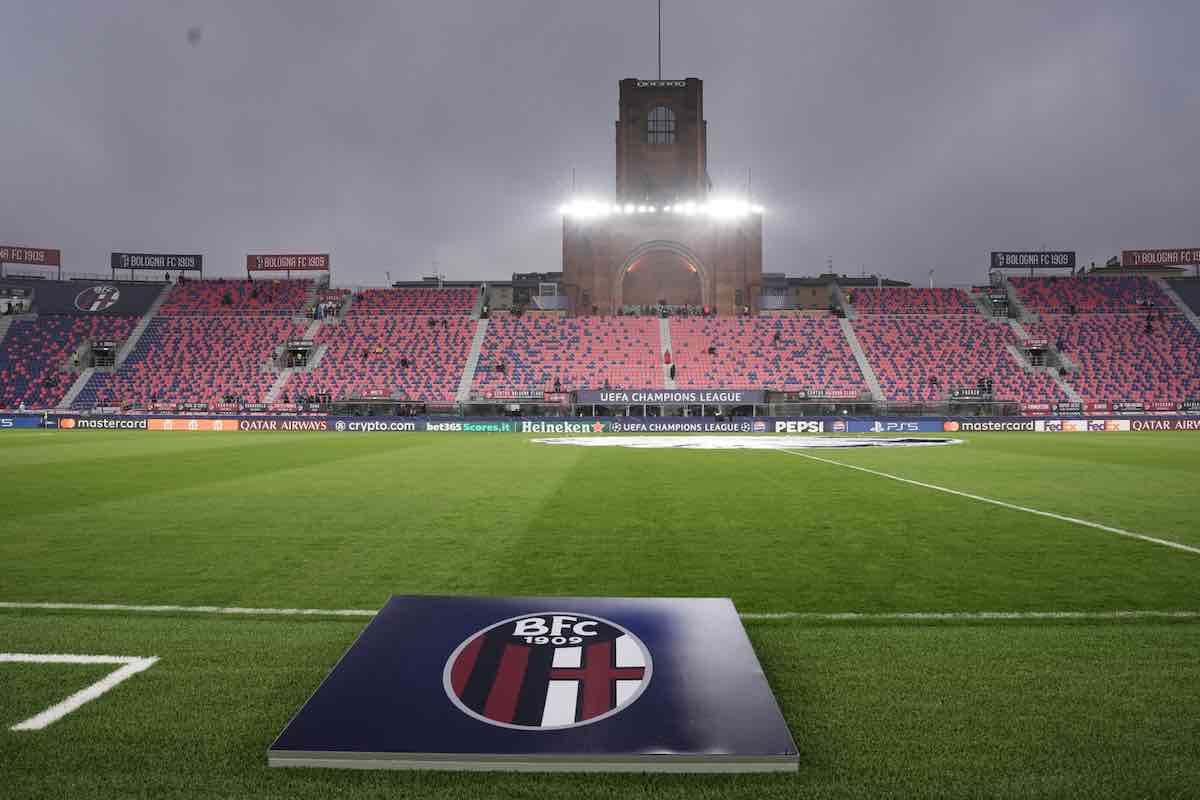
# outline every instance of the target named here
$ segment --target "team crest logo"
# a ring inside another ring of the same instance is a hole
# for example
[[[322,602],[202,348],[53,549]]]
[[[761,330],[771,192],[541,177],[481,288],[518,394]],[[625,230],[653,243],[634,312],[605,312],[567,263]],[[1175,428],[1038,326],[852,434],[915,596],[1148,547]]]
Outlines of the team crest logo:
[[[115,286],[107,285],[97,285],[89,288],[79,293],[75,299],[75,305],[80,311],[97,312],[105,310],[116,304],[120,297],[120,292]]]
[[[443,683],[450,700],[466,714],[486,723],[512,729],[547,730],[571,728],[593,723],[616,714],[634,703],[648,686],[652,671],[652,657],[640,639],[622,626],[598,617],[560,612],[544,612],[505,619],[470,636],[453,651],[444,668]]]

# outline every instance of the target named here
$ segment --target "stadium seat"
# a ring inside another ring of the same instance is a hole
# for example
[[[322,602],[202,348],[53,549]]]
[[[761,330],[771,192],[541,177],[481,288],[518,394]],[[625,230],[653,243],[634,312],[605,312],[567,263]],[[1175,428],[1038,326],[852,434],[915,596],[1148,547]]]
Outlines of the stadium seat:
[[[980,377],[993,379],[995,399],[1032,403],[1044,403],[1067,399],[1052,378],[1041,372],[1031,372],[1022,367],[1005,348],[1019,343],[1009,326],[974,315],[893,316],[883,315],[863,316],[853,322],[853,328],[875,373],[887,400],[903,402],[933,402],[941,400],[954,388],[975,388]]]
[[[852,300],[851,305],[857,314],[886,314],[895,315],[918,314],[955,314],[974,313],[975,307],[968,294],[960,289],[904,287],[884,287],[880,288],[856,288],[843,291]]]
[[[153,402],[220,402],[226,395],[247,403],[263,402],[277,374],[265,368],[276,347],[303,335],[306,326],[285,317],[272,316],[269,312],[265,315],[179,316],[158,316],[152,320],[127,360],[115,373],[96,373],[75,402],[81,406],[119,404],[125,402],[141,405]]]
[[[473,309],[478,295],[478,287],[457,287],[439,288],[408,287],[404,288],[364,289],[355,295],[354,303],[349,313],[353,316],[404,315],[469,315]]]
[[[564,391],[604,388],[606,383],[613,388],[662,388],[664,384],[658,322],[655,318],[613,317],[564,318],[557,315],[526,314],[521,316],[497,314],[491,318],[474,379],[474,389],[485,396],[514,396],[526,392],[553,391],[556,378]]]
[[[315,343],[327,345],[327,349],[320,361],[311,371],[295,373],[284,386],[284,396],[299,397],[326,394],[338,399],[399,395],[408,399],[429,402],[453,402],[470,349],[476,322],[467,316],[442,316],[393,314],[374,316],[352,315],[340,324],[322,326]]]
[[[75,373],[60,371],[63,365],[77,348],[87,341],[98,340],[120,341],[127,338],[137,322],[137,317],[99,315],[85,316],[54,315],[14,321],[0,346],[0,407],[17,407],[23,402],[29,408],[51,407],[60,402],[75,380]]]
[[[172,287],[158,314],[167,316],[245,314],[290,315],[303,313],[312,283],[307,280],[243,280],[212,279],[181,281]]]
[[[1013,277],[1009,278],[1021,302],[1033,313],[1066,314],[1074,307],[1077,313],[1127,313],[1141,311],[1148,303],[1158,308],[1175,307],[1151,279],[1138,276],[1110,277],[1049,277],[1045,278]]]
[[[706,318],[694,317],[671,319],[670,326],[674,360],[677,366],[676,383],[679,388],[760,388],[779,391],[828,391],[839,396],[867,391],[865,382],[836,318],[827,315],[817,316]],[[716,354],[708,353],[711,346]]]
[[[1069,382],[1088,402],[1137,401],[1179,402],[1200,397],[1200,335],[1187,319],[1172,306],[1170,312],[1162,313],[1043,315],[1040,322],[1025,324],[1031,335],[1045,338],[1058,346],[1065,356],[1079,365],[1079,369],[1068,377]],[[1150,333],[1146,331],[1147,317],[1152,317]]]

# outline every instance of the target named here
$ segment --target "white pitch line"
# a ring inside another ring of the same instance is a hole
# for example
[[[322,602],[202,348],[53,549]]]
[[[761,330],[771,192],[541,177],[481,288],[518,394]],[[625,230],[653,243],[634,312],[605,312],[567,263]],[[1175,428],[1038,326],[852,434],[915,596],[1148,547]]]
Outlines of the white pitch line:
[[[41,730],[87,703],[99,697],[134,675],[148,669],[158,661],[157,657],[100,656],[93,655],[0,653],[0,663],[51,664],[93,664],[120,665],[117,669],[98,681],[71,695],[64,700],[30,718],[11,727],[11,731],[22,731]]]
[[[66,603],[26,603],[0,602],[0,609],[30,610],[34,609],[57,610],[112,611],[154,613],[184,613],[230,615],[316,616],[373,617],[378,611],[357,609],[269,608],[232,607],[218,606],[152,605],[135,605],[104,603],[100,604],[64,602]]]
[[[739,614],[743,619],[761,620],[864,621],[978,621],[1001,620],[1086,620],[1151,619],[1200,619],[1200,611],[1121,610],[1089,612],[1056,611],[1044,612],[1031,611],[1013,612],[886,612],[870,613],[848,612],[825,613],[817,612],[748,612]]]
[[[1114,610],[1110,611],[990,611],[962,612],[742,612],[739,617],[749,620],[785,619],[819,621],[881,621],[914,620],[932,621],[1045,620],[1173,619],[1200,619],[1200,611],[1176,610]],[[190,613],[216,615],[322,616],[345,617],[374,617],[377,611],[357,609],[248,608],[213,606],[153,605],[16,602],[0,602],[0,610],[57,610],[112,611],[139,613]],[[114,663],[106,660],[92,663]],[[85,657],[103,659],[116,657]],[[80,655],[66,658],[86,658]]]
[[[1032,508],[906,478],[888,473],[792,450],[781,450],[780,452],[850,469],[916,486],[978,501],[1009,509],[1046,517],[1164,546],[1200,556],[1200,548],[1087,520]]]

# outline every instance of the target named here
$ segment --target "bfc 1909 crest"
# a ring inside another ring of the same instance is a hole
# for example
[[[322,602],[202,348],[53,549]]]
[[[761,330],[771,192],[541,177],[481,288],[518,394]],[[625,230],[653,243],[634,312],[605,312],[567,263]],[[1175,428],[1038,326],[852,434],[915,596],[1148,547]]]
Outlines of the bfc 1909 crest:
[[[652,658],[643,641],[622,626],[601,618],[564,612],[542,612],[506,619],[473,634],[459,645],[447,660],[442,680],[448,697],[461,711],[481,721],[507,728],[538,730],[564,729],[590,724],[618,713],[637,700],[650,682]]]
[[[108,285],[96,285],[82,291],[76,296],[75,305],[80,311],[97,312],[105,310],[116,304],[120,298],[120,291],[116,286]]]

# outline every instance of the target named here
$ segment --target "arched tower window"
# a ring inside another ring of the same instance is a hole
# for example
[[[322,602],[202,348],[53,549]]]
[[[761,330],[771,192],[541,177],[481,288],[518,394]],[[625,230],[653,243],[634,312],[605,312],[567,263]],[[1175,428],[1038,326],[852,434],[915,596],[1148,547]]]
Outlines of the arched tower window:
[[[658,106],[651,110],[647,119],[647,142],[651,144],[675,144],[675,115],[672,110],[664,106]]]

